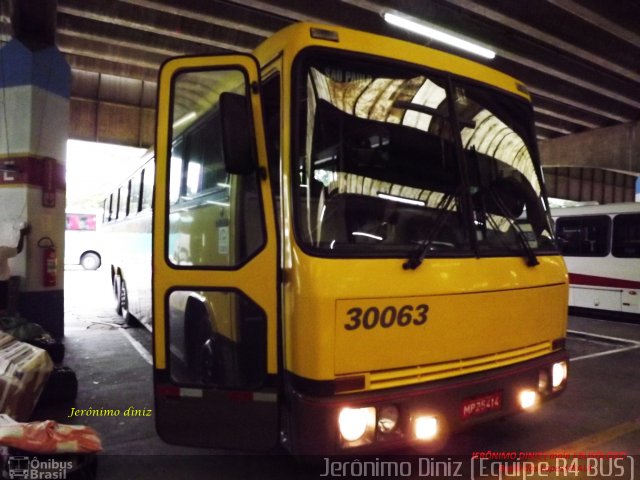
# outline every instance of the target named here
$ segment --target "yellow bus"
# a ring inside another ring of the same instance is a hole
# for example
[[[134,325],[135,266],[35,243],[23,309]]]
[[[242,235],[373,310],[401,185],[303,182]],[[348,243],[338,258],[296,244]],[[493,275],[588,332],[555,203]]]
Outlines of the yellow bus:
[[[153,229],[153,319],[156,422],[159,435],[169,443],[266,451],[279,444],[294,454],[365,454],[407,447],[434,448],[455,431],[536,407],[565,390],[569,362],[565,348],[568,284],[566,268],[554,242],[534,132],[530,96],[522,83],[485,66],[423,46],[348,29],[303,23],[290,26],[262,43],[252,54],[173,58],[163,65],[159,77]]]

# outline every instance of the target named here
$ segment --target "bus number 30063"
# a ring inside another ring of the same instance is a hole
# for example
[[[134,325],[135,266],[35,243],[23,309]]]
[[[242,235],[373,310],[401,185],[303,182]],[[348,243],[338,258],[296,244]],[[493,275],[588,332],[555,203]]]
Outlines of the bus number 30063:
[[[381,310],[376,307],[370,307],[364,310],[358,307],[351,308],[346,312],[349,317],[349,322],[343,325],[346,330],[355,330],[361,327],[369,330],[377,327],[388,328],[397,325],[401,327],[405,327],[413,324],[419,326],[427,323],[427,313],[430,307],[425,304],[414,305],[405,305],[399,308],[392,306],[385,307]]]

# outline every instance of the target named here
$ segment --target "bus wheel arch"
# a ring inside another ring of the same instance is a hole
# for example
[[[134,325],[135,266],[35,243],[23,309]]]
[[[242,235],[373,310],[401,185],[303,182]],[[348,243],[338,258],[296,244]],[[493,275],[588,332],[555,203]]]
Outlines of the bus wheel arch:
[[[85,270],[97,270],[101,265],[101,257],[99,253],[93,250],[89,250],[82,253],[79,263]]]

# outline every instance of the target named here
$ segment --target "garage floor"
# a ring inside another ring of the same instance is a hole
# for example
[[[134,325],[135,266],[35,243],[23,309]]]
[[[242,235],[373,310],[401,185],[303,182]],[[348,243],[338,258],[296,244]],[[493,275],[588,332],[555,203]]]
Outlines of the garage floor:
[[[90,425],[101,437],[103,449],[98,459],[98,479],[131,479],[218,478],[231,479],[305,477],[298,465],[286,456],[251,456],[249,465],[246,456],[235,453],[168,445],[157,436],[154,426],[151,355],[152,349],[150,332],[143,328],[127,328],[115,313],[111,301],[109,281],[107,272],[72,269],[65,273],[65,358],[63,364],[72,368],[77,374],[79,386],[78,397],[73,405],[60,405],[36,409],[33,420],[53,419],[61,423]],[[69,416],[74,412],[90,409],[120,410],[120,416]],[[151,416],[132,416],[125,413],[129,410],[151,411]]]
[[[98,478],[103,479],[163,479],[184,478],[245,479],[318,478],[322,471],[303,467],[286,455],[250,456],[216,450],[171,446],[159,439],[155,431],[153,413],[151,350],[151,334],[143,328],[126,328],[113,309],[107,272],[94,271],[68,270],[65,280],[65,335],[66,353],[64,364],[73,368],[79,379],[79,394],[74,404],[38,409],[34,419],[53,419],[61,423],[86,424],[96,429],[102,439],[103,451],[98,458]],[[640,448],[640,413],[634,392],[618,393],[628,385],[637,384],[637,360],[640,353],[640,326],[581,318],[570,318],[570,330],[589,333],[571,334],[567,345],[574,362],[568,392],[535,415],[519,415],[507,421],[489,425],[458,435],[448,446],[447,455],[459,455],[482,448],[502,452],[526,447],[528,451],[547,451],[560,445],[572,449],[614,448],[618,451],[635,452]],[[120,416],[70,416],[73,407],[77,410],[98,409],[120,410]],[[124,415],[130,406],[133,410],[152,411],[150,417]],[[597,369],[617,373],[605,375]]]

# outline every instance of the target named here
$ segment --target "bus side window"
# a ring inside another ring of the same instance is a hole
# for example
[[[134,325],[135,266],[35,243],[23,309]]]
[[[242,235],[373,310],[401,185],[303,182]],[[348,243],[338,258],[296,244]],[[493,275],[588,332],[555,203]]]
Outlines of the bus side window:
[[[119,188],[118,199],[118,208],[117,219],[121,220],[125,218],[127,213],[127,207],[128,189],[125,185]]]
[[[613,239],[612,252],[615,257],[622,258],[640,258],[640,214],[619,214],[614,218],[613,225]]]
[[[121,218],[119,214],[120,210],[121,198],[121,187],[114,192],[114,203],[112,219],[117,220]]]
[[[130,209],[132,192],[131,193],[132,185],[132,181],[130,178],[127,182],[126,187],[126,200],[124,208],[125,210],[125,216],[128,216],[132,214],[132,210],[131,207]]]
[[[103,207],[102,222],[103,224],[108,222],[109,213],[108,210],[109,202],[109,198],[106,198],[103,202]]]
[[[114,220],[114,193],[111,193],[107,201],[108,205],[107,221],[110,222]]]
[[[229,191],[223,189],[222,185],[227,183],[227,174],[224,169],[219,112],[215,112],[201,124],[185,136],[185,152],[179,154],[186,164],[186,197],[192,197],[206,191],[221,191],[225,197]],[[173,175],[180,173],[172,171],[170,182],[174,182]],[[173,167],[173,158],[174,152],[172,152],[172,169]]]
[[[591,216],[587,217],[559,217],[556,224],[556,234],[562,254],[566,256],[574,256],[589,257],[606,256],[609,252],[609,240],[611,222],[608,216]]]
[[[142,173],[142,180],[143,184],[142,189],[142,196],[141,209],[145,210],[151,207],[152,203],[153,192],[154,172],[155,168],[153,163],[149,163],[145,168]]]
[[[130,215],[137,214],[139,210],[141,182],[141,174],[137,173],[130,181],[130,195],[128,211]]]

